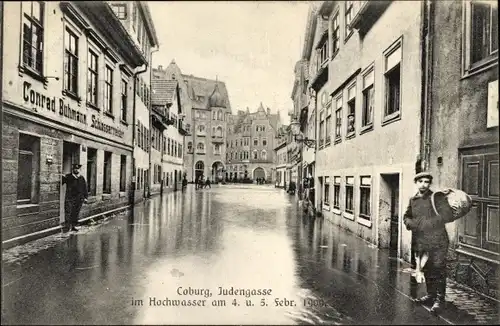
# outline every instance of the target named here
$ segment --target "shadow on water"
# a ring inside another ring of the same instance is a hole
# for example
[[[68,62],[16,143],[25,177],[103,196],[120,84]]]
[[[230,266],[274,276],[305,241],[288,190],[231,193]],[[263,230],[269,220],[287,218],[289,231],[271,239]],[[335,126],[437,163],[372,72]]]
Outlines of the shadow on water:
[[[228,324],[241,323],[264,324],[296,324],[409,323],[429,322],[420,310],[415,310],[410,301],[397,291],[409,286],[409,277],[401,279],[401,273],[394,273],[400,263],[352,235],[344,232],[320,218],[312,219],[302,216],[295,200],[282,191],[268,187],[216,187],[196,191],[191,186],[184,192],[169,193],[137,205],[131,213],[98,224],[84,227],[76,234],[59,235],[31,244],[32,252],[21,246],[3,255],[11,257],[3,271],[2,322],[17,324],[99,324]],[[272,296],[241,296],[217,297],[218,288],[272,289]],[[150,305],[151,300],[186,299],[207,300],[207,307],[179,307]],[[178,287],[210,290],[214,297],[179,296]],[[212,299],[226,299],[227,307],[211,307]],[[275,299],[293,301],[296,305],[276,306]],[[237,299],[240,306],[232,306],[233,299]],[[247,299],[252,301],[252,306],[247,306]],[[261,306],[261,299],[265,299],[266,305]]]

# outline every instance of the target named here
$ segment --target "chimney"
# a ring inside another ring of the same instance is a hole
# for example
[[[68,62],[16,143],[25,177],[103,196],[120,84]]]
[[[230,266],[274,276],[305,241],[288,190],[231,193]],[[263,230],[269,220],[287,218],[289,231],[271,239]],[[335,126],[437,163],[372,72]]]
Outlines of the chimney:
[[[162,71],[163,70],[163,66],[161,65],[159,65],[158,68],[158,70]]]

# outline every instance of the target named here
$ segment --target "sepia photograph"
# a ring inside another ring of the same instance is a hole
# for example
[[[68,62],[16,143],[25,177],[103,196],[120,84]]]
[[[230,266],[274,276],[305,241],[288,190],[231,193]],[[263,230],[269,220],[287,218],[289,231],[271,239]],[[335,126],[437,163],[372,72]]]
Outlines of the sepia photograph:
[[[500,325],[499,105],[498,96],[498,1],[489,0],[251,1],[0,1],[1,154],[2,325]]]

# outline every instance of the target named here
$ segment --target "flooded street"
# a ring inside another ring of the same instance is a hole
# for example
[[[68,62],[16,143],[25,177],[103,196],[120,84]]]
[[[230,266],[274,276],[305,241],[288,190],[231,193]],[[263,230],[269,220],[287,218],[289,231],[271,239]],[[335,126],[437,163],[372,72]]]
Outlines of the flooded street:
[[[408,267],[388,257],[386,253],[343,231],[320,218],[311,220],[301,214],[296,201],[282,190],[267,186],[247,185],[225,185],[197,191],[190,185],[185,193],[177,192],[154,198],[136,207],[133,214],[122,215],[95,225],[83,226],[78,233],[55,235],[37,242],[47,244],[31,251],[26,245],[4,251],[3,260],[2,323],[29,324],[250,324],[431,324],[444,323],[419,306],[415,305],[405,293],[410,290],[410,278],[408,274],[392,272]]]

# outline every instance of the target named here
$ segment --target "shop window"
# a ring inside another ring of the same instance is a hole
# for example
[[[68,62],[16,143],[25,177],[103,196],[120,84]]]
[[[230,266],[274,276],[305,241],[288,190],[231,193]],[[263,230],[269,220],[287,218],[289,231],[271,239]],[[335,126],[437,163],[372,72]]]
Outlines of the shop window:
[[[17,204],[33,204],[38,203],[39,195],[39,185],[40,163],[40,138],[21,133],[19,136],[18,172],[17,189]]]
[[[360,178],[360,208],[359,217],[368,220],[370,220],[371,212],[371,177],[367,176],[364,176]]]
[[[95,196],[96,194],[97,182],[97,149],[92,148],[88,147],[87,150],[87,178],[86,178],[88,190],[88,195],[91,196]]]
[[[351,214],[353,214],[354,210],[354,177],[350,176],[351,177],[346,177],[346,183],[345,187],[346,191],[345,210],[347,212]]]
[[[126,155],[121,155],[120,166],[120,192],[125,192],[126,190],[126,163],[127,159]]]
[[[64,64],[64,89],[71,94],[78,97],[78,70],[79,66],[78,63],[79,59],[78,46],[78,37],[72,31],[67,28],[66,30]]]
[[[340,176],[336,176],[335,178],[334,176],[334,193],[333,207],[337,209],[340,209],[340,196],[341,178]]]
[[[44,2],[40,1],[24,1],[22,4],[23,15],[22,19],[23,23],[23,38],[22,59],[24,67],[37,73],[40,77],[43,73],[43,59],[44,55],[43,46],[44,42],[43,38],[44,34]]]
[[[104,154],[103,176],[103,193],[105,194],[109,194],[111,193],[111,189],[112,161],[112,153],[110,152],[105,151]]]

